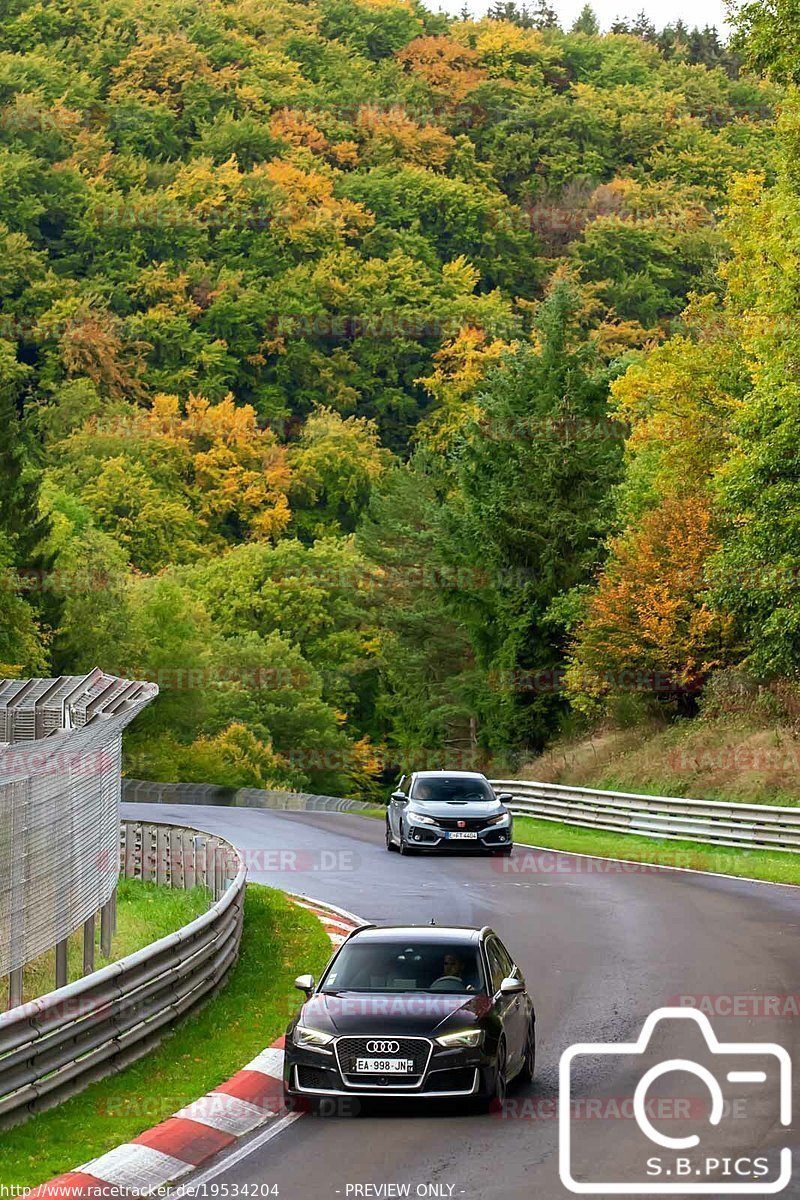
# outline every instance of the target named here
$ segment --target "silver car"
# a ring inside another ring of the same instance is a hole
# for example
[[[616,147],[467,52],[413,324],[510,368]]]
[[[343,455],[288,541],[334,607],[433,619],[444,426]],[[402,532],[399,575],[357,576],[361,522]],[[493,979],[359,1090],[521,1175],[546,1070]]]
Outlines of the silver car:
[[[386,849],[406,855],[419,851],[448,850],[471,847],[491,853],[506,855],[511,853],[513,842],[513,818],[505,803],[513,798],[509,793],[496,794],[485,776],[476,772],[442,771],[421,771],[402,777],[389,802],[386,819]]]

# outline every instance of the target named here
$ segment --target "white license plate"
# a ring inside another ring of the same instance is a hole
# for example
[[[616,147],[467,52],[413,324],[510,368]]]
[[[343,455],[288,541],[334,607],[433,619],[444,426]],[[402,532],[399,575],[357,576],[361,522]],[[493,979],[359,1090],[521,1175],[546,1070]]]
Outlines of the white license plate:
[[[454,840],[476,840],[478,836],[477,832],[447,832],[447,838]]]
[[[407,1059],[396,1059],[374,1058],[356,1058],[356,1073],[377,1073],[381,1074],[400,1073],[411,1073],[413,1069],[413,1060]]]

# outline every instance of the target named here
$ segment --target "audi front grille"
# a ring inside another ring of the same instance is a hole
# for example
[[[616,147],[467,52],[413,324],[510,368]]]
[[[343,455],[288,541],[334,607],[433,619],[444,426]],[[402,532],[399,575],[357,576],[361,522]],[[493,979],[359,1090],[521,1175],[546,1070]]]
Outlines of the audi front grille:
[[[382,1038],[344,1036],[337,1039],[335,1046],[336,1059],[343,1079],[346,1085],[362,1089],[367,1086],[377,1089],[409,1089],[420,1088],[433,1051],[433,1043],[429,1038],[421,1037]],[[356,1059],[368,1057],[375,1058],[387,1057],[411,1059],[413,1065],[411,1073],[406,1074],[379,1075],[375,1073],[356,1073]],[[397,1049],[378,1051],[371,1047],[397,1045]]]

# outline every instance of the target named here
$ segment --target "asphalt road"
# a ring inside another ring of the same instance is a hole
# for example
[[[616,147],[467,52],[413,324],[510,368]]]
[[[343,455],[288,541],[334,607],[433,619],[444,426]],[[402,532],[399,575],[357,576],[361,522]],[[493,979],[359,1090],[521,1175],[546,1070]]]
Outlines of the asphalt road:
[[[683,997],[697,997],[722,1042],[778,1043],[795,1062],[794,1108],[800,1108],[800,889],[642,867],[636,868],[517,847],[511,859],[402,857],[384,852],[382,823],[353,815],[126,804],[124,816],[171,820],[222,834],[247,853],[251,879],[340,905],[369,921],[491,925],[505,941],[525,975],[537,1009],[538,1053],[536,1080],[531,1088],[513,1091],[505,1113],[484,1114],[459,1107],[378,1106],[355,1116],[303,1117],[229,1167],[222,1158],[212,1169],[216,1196],[232,1195],[235,1185],[275,1185],[284,1200],[403,1195],[473,1197],[483,1200],[569,1196],[559,1177],[557,1102],[559,1057],[573,1042],[616,1043],[635,1041],[648,1014]],[[662,1155],[659,1181],[679,1185],[678,1151],[661,1150],[639,1135],[629,1107],[643,1064],[683,1057],[719,1069],[723,1057],[707,1055],[692,1022],[680,1021],[657,1030],[650,1057],[614,1055],[576,1060],[573,1090],[575,1171],[578,1177],[630,1182],[651,1153]],[[724,1118],[714,1131],[705,1123],[709,1094],[698,1078],[679,1070],[653,1086],[653,1123],[668,1135],[704,1134],[700,1148],[683,1152],[720,1197],[732,1181],[759,1186],[755,1166],[736,1176],[732,1163],[765,1156],[773,1179],[781,1146],[794,1149],[794,1177],[780,1195],[800,1197],[800,1137],[796,1125],[783,1130],[777,1120],[778,1065],[767,1055],[766,1083],[727,1088]],[[721,1161],[716,1169],[698,1157],[706,1148]],[[652,1177],[639,1194],[654,1194]],[[738,1056],[735,1068],[754,1064]]]

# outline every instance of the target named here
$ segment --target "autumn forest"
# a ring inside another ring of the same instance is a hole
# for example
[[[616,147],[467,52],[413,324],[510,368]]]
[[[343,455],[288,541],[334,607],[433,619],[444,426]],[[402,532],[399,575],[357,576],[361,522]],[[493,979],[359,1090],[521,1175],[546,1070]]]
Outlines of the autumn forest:
[[[398,765],[514,767],[565,730],[656,711],[687,721],[735,685],[789,694],[800,669],[800,282],[800,45],[780,33],[793,0],[744,7],[727,44],[714,31],[621,22],[601,33],[590,7],[565,31],[547,6],[496,5],[488,17],[449,17],[403,0],[7,0],[0,44],[0,675],[80,673],[95,667],[160,683],[161,696],[129,735],[127,773],[139,777],[378,796]]]

